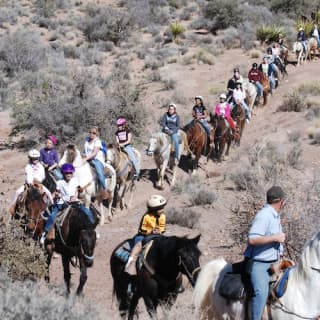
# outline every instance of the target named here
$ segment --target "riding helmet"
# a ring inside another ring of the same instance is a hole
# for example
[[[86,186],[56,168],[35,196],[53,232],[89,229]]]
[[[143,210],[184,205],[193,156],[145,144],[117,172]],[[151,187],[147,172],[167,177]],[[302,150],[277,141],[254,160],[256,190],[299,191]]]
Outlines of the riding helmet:
[[[228,98],[225,96],[227,95],[223,93],[221,94],[220,94],[219,98],[224,99]]]
[[[171,102],[168,107],[171,108],[169,107],[174,107],[174,108],[176,111],[177,107],[175,103]]]
[[[28,157],[34,159],[39,158],[40,156],[40,152],[38,150],[34,149],[30,150],[28,153]]]
[[[203,104],[203,97],[199,95],[197,96],[195,96],[195,100],[198,99],[200,99]]]
[[[126,124],[127,122],[125,118],[123,117],[119,117],[121,118],[118,118],[116,122],[117,126],[121,126]]]
[[[239,73],[239,71],[240,73],[239,68],[234,68],[233,72],[234,70],[234,73],[237,72]]]
[[[267,50],[268,53],[272,53],[272,48],[270,47],[268,47]]]
[[[148,208],[154,210],[158,210],[163,208],[167,203],[166,199],[163,196],[159,195],[153,195],[151,196],[150,196],[146,203]]]
[[[62,165],[61,169],[62,173],[66,174],[69,173],[74,173],[75,171],[75,169],[73,165],[69,163],[66,163]]]
[[[253,63],[252,66],[253,68],[257,68],[258,66],[258,64],[257,63]]]

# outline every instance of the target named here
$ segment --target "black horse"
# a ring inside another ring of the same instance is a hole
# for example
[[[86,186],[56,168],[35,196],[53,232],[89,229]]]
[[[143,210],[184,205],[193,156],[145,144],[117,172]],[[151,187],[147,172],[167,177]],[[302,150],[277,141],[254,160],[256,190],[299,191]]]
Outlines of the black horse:
[[[46,240],[45,246],[48,254],[47,263],[47,272],[46,279],[49,283],[49,268],[51,261],[52,255],[54,251],[61,254],[64,273],[64,278],[68,293],[70,293],[70,280],[71,276],[70,269],[70,261],[75,267],[75,263],[70,259],[75,256],[79,263],[80,275],[79,284],[76,293],[81,294],[87,279],[87,268],[92,266],[94,261],[94,251],[96,243],[96,233],[95,228],[98,223],[98,212],[92,205],[91,210],[95,217],[95,223],[93,224],[89,221],[88,217],[82,212],[78,204],[72,204],[61,221],[55,223],[55,238],[51,240]]]
[[[52,194],[55,190],[56,192],[56,180],[52,173],[46,167],[45,172],[45,181],[44,179],[43,184]]]
[[[158,304],[164,304],[170,308],[176,300],[182,281],[181,273],[186,275],[193,287],[194,286],[199,270],[200,272],[199,259],[201,253],[197,245],[200,239],[200,235],[193,239],[182,238],[174,236],[167,237],[161,236],[154,238],[152,243],[146,254],[138,259],[138,272],[132,296],[128,292],[128,286],[130,282],[130,276],[124,272],[125,263],[124,260],[119,258],[119,250],[128,240],[121,243],[113,252],[110,259],[111,271],[114,283],[113,290],[113,294],[117,297],[120,314],[124,319],[128,313],[128,319],[133,319],[139,299],[143,297],[148,312],[151,317],[156,315],[156,311]]]

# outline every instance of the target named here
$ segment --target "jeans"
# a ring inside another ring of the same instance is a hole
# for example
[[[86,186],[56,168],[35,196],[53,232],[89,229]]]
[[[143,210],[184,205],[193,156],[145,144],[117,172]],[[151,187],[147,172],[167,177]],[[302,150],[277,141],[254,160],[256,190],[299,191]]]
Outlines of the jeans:
[[[95,221],[95,219],[91,210],[83,205],[84,204],[80,204],[79,209],[80,207],[80,209],[88,218],[93,225]]]
[[[273,74],[274,75],[278,75],[279,71],[277,65],[276,67],[275,63],[271,63],[270,66],[272,70]]]
[[[272,74],[270,77],[269,75],[269,80],[271,92],[274,88],[275,90],[276,85],[275,80]]]
[[[60,204],[59,203],[55,203],[52,207],[51,213],[48,218],[45,225],[44,231],[47,233],[48,233],[54,224],[55,221],[57,216],[58,212],[64,209],[65,205],[64,203]]]
[[[171,138],[174,144],[175,152],[175,158],[179,160],[180,159],[179,144],[179,138],[178,133],[173,133],[171,136]]]
[[[104,190],[106,190],[106,185],[104,171],[104,167],[102,163],[98,160],[97,159],[93,159],[89,161],[89,162],[94,165],[96,172],[99,183]]]
[[[263,86],[258,80],[257,82],[256,80],[255,85],[257,89],[257,94],[260,98],[263,94]]]
[[[210,126],[207,121],[208,120],[202,119],[200,120],[199,120],[203,126],[208,135],[208,137],[210,136],[210,132],[211,130]]]
[[[245,101],[244,100],[241,104],[241,106],[243,109],[245,113],[245,117],[248,119],[252,118],[251,117],[251,113],[249,107]],[[232,103],[232,109],[234,108],[235,104],[236,103]]]
[[[52,172],[54,176],[56,179],[57,180],[63,180],[63,174],[62,174],[60,169],[58,168],[56,168],[52,170]]]
[[[132,144],[127,144],[129,145],[124,146],[124,149],[128,155],[130,159],[131,160],[134,167],[135,172],[138,176],[140,173],[140,171],[139,164],[136,158],[135,154],[131,145]]]
[[[271,262],[262,262],[254,261],[252,266],[251,277],[251,281],[253,289],[253,293],[251,309],[251,320],[261,320],[264,308],[267,301],[269,290],[269,274],[267,270],[270,268]]]

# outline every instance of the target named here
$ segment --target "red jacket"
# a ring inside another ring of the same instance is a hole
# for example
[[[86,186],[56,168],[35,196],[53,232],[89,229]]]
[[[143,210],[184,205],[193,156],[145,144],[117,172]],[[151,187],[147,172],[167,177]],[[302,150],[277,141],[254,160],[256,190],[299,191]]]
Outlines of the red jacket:
[[[249,81],[253,81],[255,82],[257,81],[261,83],[263,75],[262,74],[260,70],[258,69],[253,69],[253,68],[249,71],[248,76]]]

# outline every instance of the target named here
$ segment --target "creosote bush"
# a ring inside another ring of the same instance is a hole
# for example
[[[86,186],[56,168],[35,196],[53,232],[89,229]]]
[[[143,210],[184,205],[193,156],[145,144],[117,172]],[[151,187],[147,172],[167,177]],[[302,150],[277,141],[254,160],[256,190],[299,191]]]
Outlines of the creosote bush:
[[[212,191],[208,191],[203,189],[197,190],[189,190],[189,197],[191,204],[196,206],[203,205],[208,205],[212,204],[217,198],[217,197]]]
[[[294,92],[287,94],[282,104],[278,107],[277,111],[288,112],[301,112],[306,106],[304,101],[302,97],[298,93]]]
[[[193,209],[187,208],[179,209],[171,207],[166,210],[166,219],[167,223],[171,224],[175,224],[179,225],[183,227],[191,228],[191,229],[197,226],[199,222],[200,214],[196,213]]]

